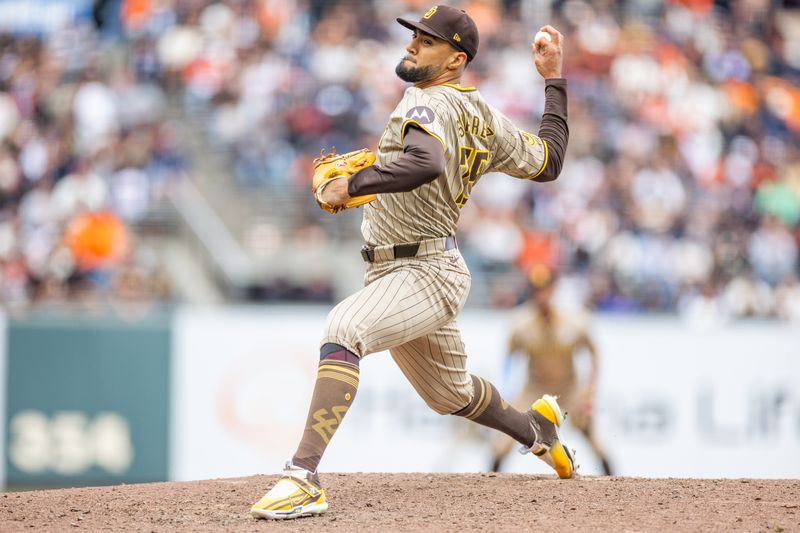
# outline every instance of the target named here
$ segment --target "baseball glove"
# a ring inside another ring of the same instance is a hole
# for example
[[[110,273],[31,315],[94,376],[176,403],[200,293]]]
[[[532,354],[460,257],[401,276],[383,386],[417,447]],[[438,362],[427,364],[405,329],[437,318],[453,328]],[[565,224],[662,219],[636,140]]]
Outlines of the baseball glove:
[[[323,210],[335,214],[342,210],[363,205],[372,201],[376,198],[376,194],[353,197],[348,200],[343,206],[334,206],[322,201],[322,192],[333,180],[340,179],[346,180],[356,172],[373,164],[377,158],[368,148],[337,155],[334,148],[330,154],[325,154],[321,151],[320,157],[314,160],[314,173],[312,187],[315,199]]]

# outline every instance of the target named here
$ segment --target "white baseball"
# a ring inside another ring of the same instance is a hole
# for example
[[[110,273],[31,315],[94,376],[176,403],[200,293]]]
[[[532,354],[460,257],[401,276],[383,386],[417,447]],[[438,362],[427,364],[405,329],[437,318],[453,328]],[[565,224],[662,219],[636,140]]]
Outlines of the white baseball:
[[[540,32],[537,32],[534,38],[534,43],[538,44],[541,42],[552,42],[552,38],[550,34],[546,32],[542,31],[538,31]]]

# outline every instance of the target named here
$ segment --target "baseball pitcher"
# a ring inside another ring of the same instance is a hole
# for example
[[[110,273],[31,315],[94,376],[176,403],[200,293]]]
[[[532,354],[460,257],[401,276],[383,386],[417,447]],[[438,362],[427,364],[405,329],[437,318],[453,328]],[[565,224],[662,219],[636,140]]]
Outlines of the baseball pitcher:
[[[421,397],[436,413],[460,416],[505,433],[552,467],[562,479],[574,476],[574,458],[558,435],[564,417],[556,399],[546,394],[521,413],[508,404],[491,383],[466,371],[467,356],[455,318],[466,300],[472,279],[454,239],[459,215],[477,181],[487,172],[502,172],[520,179],[543,182],[558,178],[568,141],[566,80],[562,79],[562,35],[549,25],[540,29],[550,36],[532,45],[535,68],[545,79],[545,109],[538,135],[520,130],[510,120],[487,103],[475,88],[460,86],[461,75],[478,53],[478,32],[474,21],[462,10],[442,5],[431,8],[417,21],[398,18],[398,22],[414,32],[396,71],[397,76],[411,84],[391,115],[374,157],[367,151],[321,157],[316,166],[313,187],[318,204],[331,213],[363,204],[362,232],[366,244],[360,252],[366,264],[365,287],[340,303],[330,312],[322,336],[318,374],[302,439],[283,476],[250,511],[257,518],[290,518],[319,514],[329,507],[317,474],[318,463],[356,396],[359,380],[359,361],[369,354],[387,350]]]

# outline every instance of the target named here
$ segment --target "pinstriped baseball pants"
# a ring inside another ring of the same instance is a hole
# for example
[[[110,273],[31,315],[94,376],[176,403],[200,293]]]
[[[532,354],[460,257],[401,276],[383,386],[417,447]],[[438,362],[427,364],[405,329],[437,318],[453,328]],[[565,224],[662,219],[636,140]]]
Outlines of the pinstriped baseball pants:
[[[466,353],[455,319],[466,300],[471,282],[470,274],[458,249],[444,251],[426,250],[424,242],[417,257],[394,259],[381,248],[376,249],[375,262],[368,263],[364,288],[345,299],[329,313],[322,342],[339,344],[361,357],[388,349],[396,363],[418,393],[435,412],[442,414],[456,413],[471,401],[473,393],[472,381],[466,370]]]

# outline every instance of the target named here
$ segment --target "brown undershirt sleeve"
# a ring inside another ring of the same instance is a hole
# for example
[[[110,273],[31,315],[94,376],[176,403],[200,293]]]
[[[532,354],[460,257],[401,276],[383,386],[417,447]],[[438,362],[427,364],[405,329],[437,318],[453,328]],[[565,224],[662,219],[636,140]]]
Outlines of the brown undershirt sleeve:
[[[555,180],[561,171],[567,147],[569,135],[569,130],[567,122],[567,80],[562,78],[545,80],[545,108],[539,130],[539,137],[547,142],[548,148],[548,158],[543,172],[534,180],[542,182]]]
[[[445,166],[444,150],[439,140],[425,132],[413,126],[409,126],[404,137],[404,147],[403,154],[396,160],[382,167],[374,165],[361,170],[351,176],[348,182],[348,195],[353,196],[360,196],[368,194],[385,193],[407,192],[432,181],[444,172]]]

